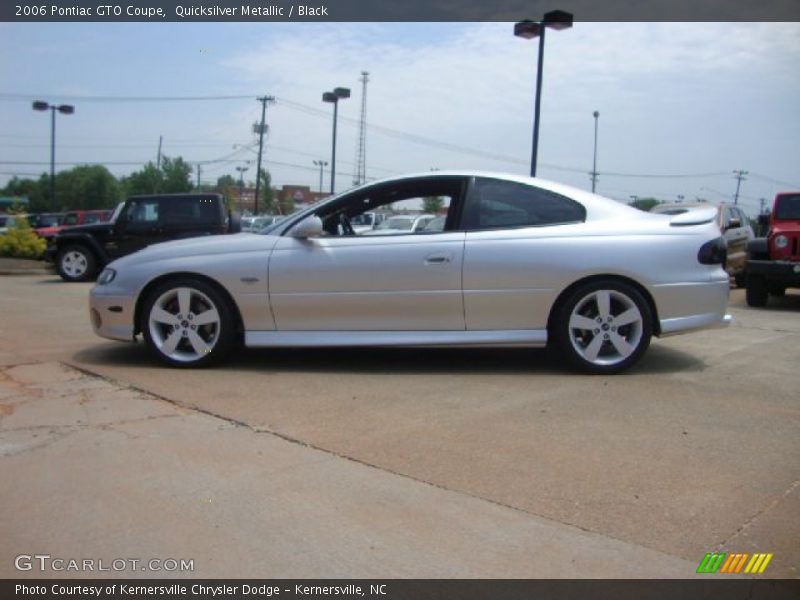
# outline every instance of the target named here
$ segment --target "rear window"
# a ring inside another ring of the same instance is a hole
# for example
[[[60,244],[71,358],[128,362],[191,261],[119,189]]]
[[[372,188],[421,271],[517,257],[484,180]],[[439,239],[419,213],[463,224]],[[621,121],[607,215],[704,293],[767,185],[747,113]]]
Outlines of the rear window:
[[[213,198],[169,198],[160,200],[159,218],[162,224],[179,225],[214,225],[220,222],[218,202]]]
[[[796,220],[800,219],[800,194],[793,194],[789,195],[781,195],[776,198],[774,218],[778,220]]]

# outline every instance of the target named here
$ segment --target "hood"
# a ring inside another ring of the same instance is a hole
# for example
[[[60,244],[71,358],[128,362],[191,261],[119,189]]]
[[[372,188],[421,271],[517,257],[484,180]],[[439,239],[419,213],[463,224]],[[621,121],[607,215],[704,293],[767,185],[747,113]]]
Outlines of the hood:
[[[67,235],[75,233],[88,233],[90,234],[102,232],[110,232],[113,230],[114,224],[110,222],[101,222],[85,225],[79,225],[63,227],[57,230],[59,235]]]
[[[269,251],[279,238],[275,236],[250,233],[239,233],[237,234],[227,234],[202,236],[154,244],[127,256],[114,261],[115,265],[123,266],[127,264],[135,264],[154,261],[247,252]]]

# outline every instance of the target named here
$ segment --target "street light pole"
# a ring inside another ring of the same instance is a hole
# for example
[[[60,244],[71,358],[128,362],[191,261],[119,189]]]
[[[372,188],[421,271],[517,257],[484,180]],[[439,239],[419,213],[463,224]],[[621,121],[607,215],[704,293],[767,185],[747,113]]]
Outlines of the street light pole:
[[[323,171],[324,167],[328,165],[328,161],[318,160],[313,160],[314,165],[319,166],[320,173],[319,174],[319,191],[322,195],[323,179]]]
[[[538,144],[540,120],[540,110],[543,74],[543,60],[546,28],[560,30],[572,27],[573,21],[573,14],[557,10],[546,13],[542,21],[537,23],[527,20],[516,23],[514,27],[514,36],[530,39],[539,36],[539,45],[535,99],[531,165],[530,173],[531,177],[535,177],[538,157]]]
[[[236,169],[240,174],[239,187],[239,205],[241,210],[242,205],[243,193],[243,186],[244,184],[243,179],[243,175],[248,169],[248,167],[237,166]],[[256,207],[254,204],[254,208]],[[256,214],[258,213],[253,213]]]
[[[333,103],[334,107],[333,118],[332,145],[331,172],[331,194],[335,194],[335,179],[336,157],[336,141],[337,129],[338,107],[338,100],[343,99],[350,98],[350,88],[337,87],[331,92],[324,92],[322,98],[323,102]]]
[[[51,208],[56,209],[55,200],[55,146],[56,124],[55,113],[57,111],[65,115],[74,113],[74,106],[70,105],[52,105],[43,101],[34,101],[32,105],[33,110],[42,111],[51,110],[51,159],[50,182],[50,195],[52,204]]]
[[[592,193],[595,193],[598,174],[597,171],[597,151],[598,129],[598,125],[599,111],[594,110],[593,114],[595,122],[594,125],[594,156],[593,160],[592,181]]]

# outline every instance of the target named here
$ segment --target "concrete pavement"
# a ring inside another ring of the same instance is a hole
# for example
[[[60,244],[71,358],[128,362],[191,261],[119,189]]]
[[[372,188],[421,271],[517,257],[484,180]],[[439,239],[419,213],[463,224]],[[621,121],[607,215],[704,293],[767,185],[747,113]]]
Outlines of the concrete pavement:
[[[122,551],[99,532],[125,520],[125,542],[151,554],[163,548],[186,558],[186,549],[213,545],[195,576],[562,577],[684,577],[692,574],[706,550],[775,552],[768,576],[797,577],[800,462],[796,373],[799,296],[790,296],[764,312],[745,308],[739,290],[733,293],[734,328],[655,342],[643,364],[628,376],[605,378],[576,376],[566,372],[542,351],[247,351],[223,368],[200,372],[157,368],[140,346],[104,342],[91,334],[86,313],[87,285],[66,285],[53,278],[0,278],[0,360],[10,380],[26,386],[13,365],[66,362],[110,378],[102,382],[138,396],[124,400],[123,407],[166,405],[168,418],[156,411],[135,422],[79,429],[42,447],[0,458],[0,472],[16,481],[31,470],[38,475],[0,499],[31,519],[41,519],[82,551]],[[69,484],[76,469],[84,487],[96,489],[107,508],[73,526],[48,518],[47,505],[38,512],[19,499],[55,494],[69,506],[88,500]],[[233,540],[206,527],[189,500],[199,487],[197,477],[209,482],[208,490],[224,495],[226,512],[211,521],[238,532],[248,551],[227,560]],[[0,441],[23,427],[16,411],[0,420]],[[122,473],[126,479],[125,493],[148,490],[130,503],[109,482]],[[279,570],[252,571],[262,563],[249,552],[266,553]],[[104,391],[91,401],[98,408],[119,392]],[[167,530],[176,541],[187,535],[191,545],[166,544]],[[269,466],[257,454],[269,440]],[[70,415],[69,402],[52,405]],[[136,429],[132,440],[115,431]],[[2,547],[0,574],[9,552]],[[86,452],[93,444],[103,452]]]

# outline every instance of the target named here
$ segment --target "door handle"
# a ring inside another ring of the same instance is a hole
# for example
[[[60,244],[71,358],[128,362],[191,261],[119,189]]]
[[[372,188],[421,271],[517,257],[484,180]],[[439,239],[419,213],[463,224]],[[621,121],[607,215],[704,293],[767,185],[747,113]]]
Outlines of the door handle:
[[[451,261],[451,254],[432,254],[425,257],[425,261],[424,261],[426,265],[445,264]]]

